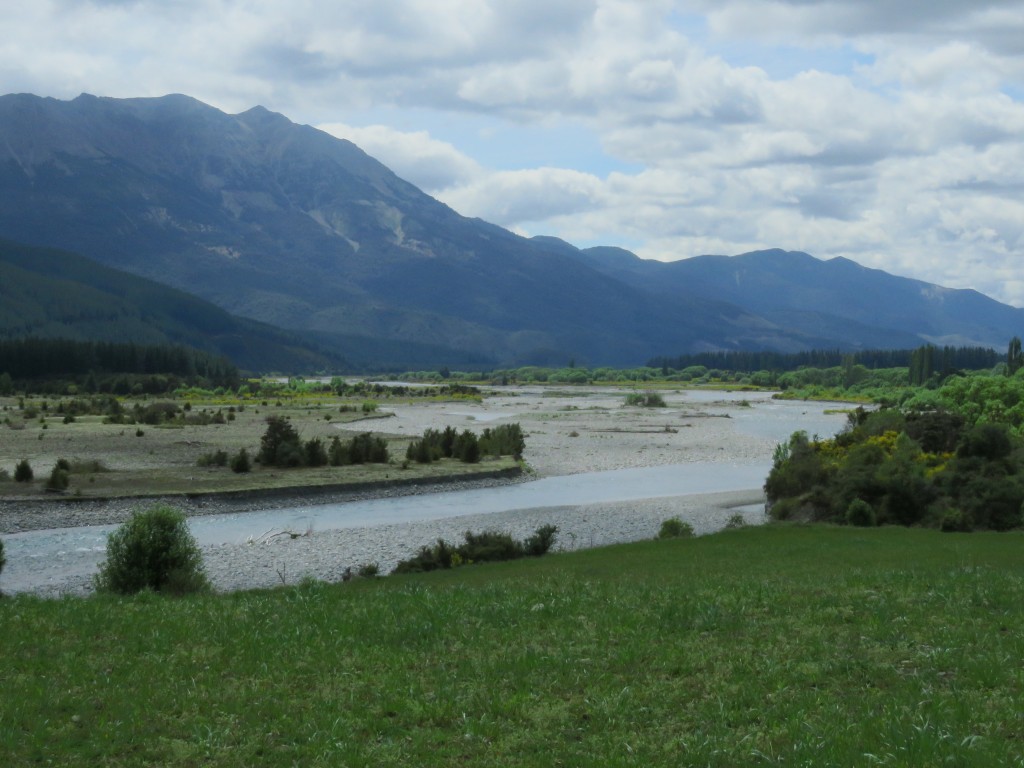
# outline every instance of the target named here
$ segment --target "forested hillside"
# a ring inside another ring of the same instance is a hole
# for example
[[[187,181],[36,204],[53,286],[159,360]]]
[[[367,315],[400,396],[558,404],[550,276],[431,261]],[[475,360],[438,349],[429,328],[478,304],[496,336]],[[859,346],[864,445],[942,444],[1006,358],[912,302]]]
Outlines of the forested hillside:
[[[343,370],[351,366],[343,357],[292,334],[260,323],[233,316],[219,308],[192,295],[103,266],[76,254],[0,240],[0,339],[12,340],[29,338],[111,342],[141,345],[181,345],[228,358],[242,368],[253,372]]]

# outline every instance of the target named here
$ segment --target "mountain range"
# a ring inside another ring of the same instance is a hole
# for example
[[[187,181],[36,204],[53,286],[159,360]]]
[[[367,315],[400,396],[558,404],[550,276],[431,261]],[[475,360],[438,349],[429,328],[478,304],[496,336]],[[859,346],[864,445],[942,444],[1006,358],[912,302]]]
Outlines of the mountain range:
[[[276,326],[348,363],[366,368],[538,364],[635,365],[653,356],[710,350],[911,347],[926,343],[1003,347],[1019,330],[1024,312],[970,291],[948,289],[867,269],[845,259],[822,261],[800,252],[766,251],[731,257],[705,256],[666,263],[645,260],[617,247],[580,249],[554,238],[523,238],[487,222],[462,216],[403,180],[352,144],[258,107],[234,116],[182,95],[140,99],[114,99],[83,95],[67,102],[20,93],[0,98],[0,237],[21,243],[61,249],[194,295],[236,316]]]

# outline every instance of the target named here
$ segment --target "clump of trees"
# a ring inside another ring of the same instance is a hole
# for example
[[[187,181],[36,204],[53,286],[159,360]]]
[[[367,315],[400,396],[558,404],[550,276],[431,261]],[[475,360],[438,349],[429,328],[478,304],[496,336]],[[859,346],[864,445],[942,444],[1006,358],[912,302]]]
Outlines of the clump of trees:
[[[1003,531],[1021,526],[1024,501],[1024,443],[1009,424],[978,419],[952,409],[902,410],[890,408],[868,413],[861,408],[850,415],[848,428],[832,440],[812,440],[803,432],[794,433],[787,444],[777,447],[765,489],[774,519],[804,519],[862,526],[891,524],[932,526],[948,530],[989,529]]]
[[[483,456],[511,456],[520,460],[525,449],[525,438],[519,423],[514,423],[493,428],[486,428],[480,436],[467,429],[460,433],[453,426],[448,426],[443,430],[427,429],[421,438],[413,441],[407,448],[406,455],[407,460],[425,464],[445,458],[452,458],[467,463],[478,463]]]
[[[490,530],[479,533],[465,532],[463,544],[454,545],[440,538],[435,545],[424,545],[414,557],[399,562],[392,573],[411,573],[453,568],[477,563],[510,560],[528,557],[538,557],[547,553],[554,544],[558,530],[557,526],[547,524],[538,528],[532,535],[521,541],[517,541],[507,532]]]
[[[261,439],[261,444],[256,459],[262,465],[286,468],[299,467],[338,466],[367,463],[386,463],[390,460],[387,444],[383,438],[367,433],[357,435],[347,442],[335,437],[328,448],[318,436],[303,442],[295,427],[282,417],[270,415],[267,419],[267,428]]]

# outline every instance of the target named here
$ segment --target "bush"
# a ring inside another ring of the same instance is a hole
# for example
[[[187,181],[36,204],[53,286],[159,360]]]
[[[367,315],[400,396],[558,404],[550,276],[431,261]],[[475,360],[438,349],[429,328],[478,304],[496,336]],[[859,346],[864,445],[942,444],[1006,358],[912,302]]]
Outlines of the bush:
[[[233,472],[238,473],[246,473],[251,471],[251,462],[247,450],[243,448],[230,460],[230,467]]]
[[[627,394],[625,401],[625,405],[630,406],[649,407],[665,407],[666,404],[662,395],[656,392],[649,391],[647,392],[634,392]]]
[[[659,539],[680,538],[688,538],[694,536],[694,530],[691,524],[683,521],[678,517],[672,517],[662,522],[657,538]]]
[[[107,557],[94,581],[97,591],[131,595],[146,589],[174,594],[184,594],[209,590],[209,583],[203,570],[201,553],[195,540],[188,529],[184,515],[176,509],[166,506],[156,506],[144,512],[137,512],[110,535],[107,545]]]
[[[365,578],[373,578],[378,576],[380,572],[379,563],[373,562],[363,564],[358,567],[357,572],[358,576]]]
[[[479,462],[481,453],[478,438],[471,430],[464,430],[456,439],[453,446],[453,453],[461,462],[473,464]]]
[[[2,572],[3,568],[6,563],[6,558],[5,558],[3,541],[0,539],[0,572]]]
[[[558,529],[555,525],[547,524],[537,529],[534,534],[527,538],[523,543],[525,551],[528,556],[541,556],[547,553],[553,546]]]
[[[27,459],[24,459],[16,465],[14,475],[15,482],[28,482],[33,481],[34,473]]]
[[[876,513],[873,507],[867,502],[859,498],[851,501],[846,510],[846,522],[851,525],[861,527],[874,527],[877,523]]]
[[[464,565],[492,561],[502,561],[546,554],[554,543],[557,526],[545,525],[537,529],[535,533],[522,542],[514,540],[509,533],[490,530],[477,534],[467,531],[464,535],[464,543],[456,547],[440,538],[434,546],[423,546],[413,558],[399,562],[393,572],[397,574],[421,572],[458,567]]]
[[[729,517],[729,518],[725,525],[725,529],[737,529],[746,527],[747,523],[744,517],[741,513],[735,513]]]
[[[940,530],[944,532],[969,532],[973,530],[973,525],[969,516],[964,514],[961,510],[955,509],[950,509],[943,514],[940,521]]]
[[[69,485],[69,466],[67,460],[58,460],[51,473],[46,485],[47,491],[61,492],[67,489]]]
[[[304,463],[305,452],[298,434],[294,427],[283,418],[278,416],[271,416],[266,418],[267,428],[261,439],[261,446],[256,458],[261,464],[269,466],[290,467],[300,466]]]
[[[202,455],[197,461],[198,467],[205,467],[212,466],[223,467],[227,465],[228,461],[228,455],[226,451],[221,450]]]

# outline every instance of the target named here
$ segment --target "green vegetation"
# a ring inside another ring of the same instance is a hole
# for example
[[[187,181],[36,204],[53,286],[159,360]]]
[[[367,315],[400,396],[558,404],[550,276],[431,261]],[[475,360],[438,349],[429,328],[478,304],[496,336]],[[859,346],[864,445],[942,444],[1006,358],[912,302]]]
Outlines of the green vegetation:
[[[433,546],[423,546],[414,557],[399,562],[394,570],[395,574],[426,572],[488,562],[498,562],[519,559],[526,557],[539,557],[548,553],[554,544],[558,528],[553,525],[543,525],[524,541],[517,541],[507,532],[489,530],[481,533],[464,532],[464,543],[455,546],[440,538]]]
[[[25,483],[32,481],[34,477],[34,473],[27,459],[23,459],[15,466],[14,477],[15,481]]]
[[[625,401],[625,405],[630,406],[636,406],[650,408],[660,408],[665,407],[666,403],[662,395],[656,392],[650,391],[645,392],[631,392],[626,395]]]
[[[337,396],[331,388],[299,382],[268,382],[267,388],[278,396],[273,399],[257,396],[265,390],[259,382],[248,382],[235,391],[188,389],[157,397],[119,397],[110,395],[18,396],[0,398],[0,478],[10,479],[21,461],[23,482],[0,482],[0,498],[43,494],[56,454],[71,458],[65,493],[84,498],[138,497],[316,487],[417,482],[516,470],[514,436],[506,428],[492,431],[501,445],[493,451],[494,439],[481,437],[481,463],[444,462],[404,467],[391,456],[405,456],[409,437],[354,431],[360,421],[388,419],[392,414],[362,393],[354,398]],[[278,440],[272,440],[276,459],[268,464],[254,462],[268,428],[268,416],[279,421],[288,445],[281,453],[282,472],[276,458]],[[39,477],[29,477],[26,468],[39,475],[40,462],[46,469]],[[380,392],[381,399],[392,399],[388,392]]]
[[[187,526],[184,515],[178,510],[165,506],[155,506],[145,511],[134,513],[130,520],[118,527],[108,538],[106,559],[95,579],[97,591],[121,594],[131,594],[146,590],[179,595],[205,591],[210,588],[203,570],[201,553]]]
[[[729,531],[715,536],[649,542],[431,573],[169,601],[153,595],[66,600],[0,599],[0,645],[4,650],[4,695],[0,700],[0,749],[7,764],[163,766],[422,765],[506,766],[603,765],[679,766],[796,765],[1012,766],[1021,764],[1024,637],[1024,563],[1021,534],[946,535],[923,530],[782,525]]]
[[[658,539],[681,538],[689,538],[694,536],[694,530],[691,524],[683,521],[678,517],[673,517],[667,519],[662,522],[657,537]]]
[[[868,413],[861,408],[850,414],[848,429],[831,440],[812,440],[802,433],[795,433],[786,445],[778,447],[765,488],[776,519],[794,518],[847,523],[862,526],[890,524],[933,526],[947,530],[1008,529],[1021,526],[1024,501],[1024,375],[997,375],[952,376],[936,389],[918,388],[905,393],[901,406]]]
[[[65,392],[70,386],[81,392],[123,394],[159,394],[184,386],[238,387],[239,370],[226,358],[181,345],[146,345],[61,339],[22,338],[13,340],[0,339],[0,371],[7,375],[1,394],[10,394],[16,388],[30,388],[36,392]]]
[[[482,456],[490,456],[496,458],[502,456],[511,456],[517,460],[521,459],[525,446],[525,440],[521,427],[516,423],[485,429],[479,438],[472,432],[466,429],[460,434],[454,427],[448,426],[442,431],[428,428],[421,437],[411,442],[406,451],[406,460],[426,464],[445,458],[456,459],[464,463],[474,464],[480,461]]]

